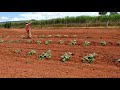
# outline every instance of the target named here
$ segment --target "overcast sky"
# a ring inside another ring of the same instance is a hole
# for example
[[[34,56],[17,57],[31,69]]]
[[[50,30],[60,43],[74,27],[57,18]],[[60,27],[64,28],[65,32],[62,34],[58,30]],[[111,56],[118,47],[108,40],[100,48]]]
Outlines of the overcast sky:
[[[67,16],[84,16],[82,15],[91,16],[98,16],[99,15],[98,12],[0,12],[0,22],[8,21],[12,21],[27,20],[35,19],[38,20],[48,19],[57,18],[61,18]]]

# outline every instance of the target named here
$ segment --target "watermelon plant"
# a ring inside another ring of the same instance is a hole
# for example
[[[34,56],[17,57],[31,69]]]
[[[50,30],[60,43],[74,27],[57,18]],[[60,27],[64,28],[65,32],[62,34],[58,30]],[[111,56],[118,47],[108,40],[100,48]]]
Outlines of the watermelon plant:
[[[22,38],[22,39],[26,37],[23,35],[21,35],[20,38]]]
[[[5,36],[0,36],[0,38],[3,38]]]
[[[36,51],[34,50],[32,50],[28,52],[27,55],[31,55],[36,54]]]
[[[76,38],[77,38],[77,35],[74,35],[71,37]]]
[[[9,40],[8,43],[13,43],[14,41],[13,40]]]
[[[0,40],[0,43],[3,43],[4,41],[5,40]]]
[[[49,51],[44,52],[40,55],[38,56],[38,60],[42,60],[46,58],[47,59],[52,57],[51,50],[47,50]]]
[[[52,35],[48,35],[47,38],[53,37],[52,36]]]
[[[66,35],[62,35],[66,38],[70,37],[67,35]]]
[[[36,41],[36,44],[41,44],[41,41]]]
[[[45,45],[51,44],[52,42],[52,40],[47,40],[46,42],[45,40]]]
[[[54,36],[56,37],[61,37],[63,35],[58,34],[56,35]]]
[[[25,42],[31,44],[32,42],[32,40],[28,40]]]
[[[60,40],[59,39],[58,44],[64,44],[64,40]]]
[[[71,40],[69,44],[70,45],[76,45],[77,43],[77,41],[75,40]]]
[[[82,59],[83,61],[87,61],[89,63],[93,62],[95,60],[95,56],[98,54],[94,53],[91,53],[93,54],[90,54],[86,56],[85,55]]]
[[[83,46],[89,46],[91,43],[89,41],[85,41],[83,44]]]
[[[22,51],[22,49],[19,49],[15,50],[15,53],[20,54]]]
[[[103,46],[107,45],[107,42],[106,41],[102,41],[99,43]]]
[[[38,38],[45,38],[47,36],[43,35],[39,35]]]
[[[19,40],[14,41],[17,43],[18,43],[21,41]]]
[[[120,41],[119,42],[118,40],[117,45],[120,46]]]
[[[70,59],[72,55],[72,53],[70,52],[67,53],[66,51],[65,54],[61,55],[61,61],[64,62],[70,60]]]

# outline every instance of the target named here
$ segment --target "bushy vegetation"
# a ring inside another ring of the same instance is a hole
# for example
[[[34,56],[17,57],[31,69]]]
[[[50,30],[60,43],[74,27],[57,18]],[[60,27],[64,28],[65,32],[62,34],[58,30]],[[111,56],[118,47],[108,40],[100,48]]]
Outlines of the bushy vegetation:
[[[83,61],[87,61],[89,63],[93,62],[95,60],[95,56],[98,55],[96,53],[92,53],[92,54],[87,55],[82,58]]]
[[[71,40],[69,43],[69,45],[73,45],[73,46],[77,44],[77,41],[75,40]]]
[[[20,54],[22,51],[22,49],[19,49],[15,50],[15,53]]]
[[[5,40],[0,40],[0,43],[3,43],[4,41]]]
[[[11,24],[12,23],[8,22],[4,24],[4,28],[9,28],[7,29],[11,28]]]
[[[106,41],[102,41],[99,43],[103,46],[107,45],[107,42]]]
[[[31,20],[32,24],[31,25],[32,28],[36,27],[35,28],[50,27],[92,27],[103,26],[107,27],[105,26],[119,26],[120,24],[120,16],[119,14],[115,14],[113,15],[109,15],[93,16],[82,16],[72,17],[68,17],[68,16],[64,18],[60,18],[45,20]],[[0,23],[0,27],[11,28],[23,28],[25,27],[25,23],[28,21],[21,21],[17,22],[13,21],[15,22],[8,22],[4,24],[2,23]]]
[[[83,44],[83,46],[89,46],[91,43],[89,41],[85,41]]]
[[[36,54],[36,51],[34,50],[32,50],[28,52],[27,55],[31,55]]]
[[[70,52],[67,53],[66,51],[65,54],[61,55],[61,61],[64,62],[70,60],[71,56],[72,58],[72,53]]]
[[[46,58],[47,59],[52,57],[51,50],[47,50],[49,51],[44,52],[40,55],[38,56],[38,60],[42,60]]]

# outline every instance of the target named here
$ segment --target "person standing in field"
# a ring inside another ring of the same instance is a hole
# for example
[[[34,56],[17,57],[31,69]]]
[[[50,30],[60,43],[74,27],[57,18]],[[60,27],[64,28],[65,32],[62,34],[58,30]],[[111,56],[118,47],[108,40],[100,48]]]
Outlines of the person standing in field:
[[[30,38],[32,38],[31,31],[30,23],[31,24],[30,22],[27,22],[25,28],[27,33],[27,37]]]

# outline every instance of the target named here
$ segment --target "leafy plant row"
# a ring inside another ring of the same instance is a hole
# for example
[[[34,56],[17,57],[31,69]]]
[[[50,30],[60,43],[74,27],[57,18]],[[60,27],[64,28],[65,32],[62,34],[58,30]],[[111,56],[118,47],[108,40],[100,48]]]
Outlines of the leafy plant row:
[[[42,52],[42,53],[38,55],[38,60],[42,60],[52,58],[52,55],[51,50],[47,50],[49,51]],[[66,52],[59,57],[61,57],[61,61],[64,62],[69,61],[71,59],[74,54],[75,53],[70,52]],[[98,54],[92,53],[94,54],[90,54],[88,55],[83,57],[82,60],[87,62],[90,63],[94,61],[95,60],[95,56]],[[31,51],[27,52],[27,55],[33,55],[38,53],[34,50],[29,50]],[[22,49],[18,49],[14,51],[16,54],[20,54],[22,51]]]
[[[9,43],[15,43],[13,42],[17,43],[21,42],[25,42],[29,44],[32,44],[34,42],[31,40],[22,41],[18,40],[9,40],[5,41],[1,39],[0,38],[0,43],[6,43],[4,42]],[[77,40],[72,40],[68,42],[68,45],[74,46],[77,45]],[[90,46],[91,44],[92,43],[88,41],[84,41],[86,42],[83,42],[83,46]],[[45,40],[43,44],[48,45],[52,43],[52,40],[46,40],[46,42]],[[108,43],[105,41],[101,41],[99,44],[103,46],[106,46]],[[65,44],[65,41],[63,40],[60,40],[56,43],[63,45],[61,44]],[[42,44],[42,42],[38,40],[39,41],[35,41],[36,44]],[[116,45],[120,46],[120,41],[119,41],[115,43],[117,44]]]

